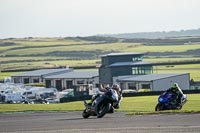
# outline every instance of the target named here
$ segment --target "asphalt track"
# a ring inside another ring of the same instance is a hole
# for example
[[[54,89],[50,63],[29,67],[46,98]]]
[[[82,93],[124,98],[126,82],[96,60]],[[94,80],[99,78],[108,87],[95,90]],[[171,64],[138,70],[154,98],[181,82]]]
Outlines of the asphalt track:
[[[81,115],[82,112],[45,112],[47,113],[41,112],[43,113],[17,113],[11,114],[13,113],[0,114],[0,132],[25,133],[85,133],[102,133],[100,132],[109,133],[200,133],[200,114],[165,114],[145,115],[141,115],[129,116],[124,113],[120,112],[116,112],[113,114],[107,114],[102,118],[99,119],[95,117],[90,117],[87,119],[83,119]]]

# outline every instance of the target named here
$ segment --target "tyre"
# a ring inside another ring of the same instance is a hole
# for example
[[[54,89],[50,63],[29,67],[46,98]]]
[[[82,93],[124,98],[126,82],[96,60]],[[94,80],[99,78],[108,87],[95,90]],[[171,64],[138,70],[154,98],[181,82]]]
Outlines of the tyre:
[[[109,111],[111,104],[110,103],[106,103],[102,101],[102,102],[97,105],[95,109],[97,116],[97,118],[101,118]]]
[[[87,112],[86,109],[85,109],[82,114],[83,118],[88,118],[90,115],[91,114]]]
[[[182,109],[182,105],[180,105],[175,109],[180,110]]]
[[[155,111],[161,111],[162,109],[161,105],[159,104],[157,104],[155,108]]]
[[[109,113],[114,113],[115,111],[113,107],[111,107],[108,112]]]

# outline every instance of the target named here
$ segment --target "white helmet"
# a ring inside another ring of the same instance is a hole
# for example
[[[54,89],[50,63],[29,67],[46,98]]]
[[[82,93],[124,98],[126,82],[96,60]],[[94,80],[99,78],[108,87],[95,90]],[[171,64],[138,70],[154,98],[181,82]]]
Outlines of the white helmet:
[[[113,83],[112,88],[120,88],[118,84],[114,84]]]
[[[113,84],[112,87],[112,89],[119,91],[121,91],[120,86],[117,84]]]

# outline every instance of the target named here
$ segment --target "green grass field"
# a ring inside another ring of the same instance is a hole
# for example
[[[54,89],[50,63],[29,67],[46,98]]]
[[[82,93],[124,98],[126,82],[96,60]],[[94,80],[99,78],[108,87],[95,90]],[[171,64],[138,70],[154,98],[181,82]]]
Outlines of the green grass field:
[[[124,50],[127,52],[127,51],[132,52],[138,52],[136,51],[143,52],[159,52],[157,51],[162,52],[183,52],[188,50],[192,50],[199,49],[200,47],[200,45],[198,44],[190,44],[186,45],[185,44],[181,45],[175,45],[159,46],[160,45],[156,46],[152,45],[153,46],[148,46],[142,45],[138,47],[135,47]]]
[[[176,65],[172,66],[174,65],[168,66],[155,66],[154,69],[154,73],[190,73],[190,79],[193,79],[195,81],[200,81],[200,64],[191,64],[187,65]]]
[[[0,71],[7,70],[11,70],[43,68],[59,66],[67,66],[71,67],[76,66],[94,66],[98,65],[101,60],[101,55],[113,52],[142,52],[146,53],[155,52],[176,52],[174,53],[182,52],[186,52],[192,50],[196,50],[200,49],[200,44],[198,43],[185,44],[173,45],[174,44],[168,45],[145,45],[138,43],[125,43],[120,41],[113,43],[107,43],[81,40],[76,38],[75,39],[65,38],[26,38],[22,39],[0,39],[0,43],[8,43],[1,46],[0,49]],[[200,64],[196,65],[188,65],[176,66],[172,68],[166,68],[166,66],[160,67],[166,70],[156,70],[157,73],[168,72],[174,73],[179,72],[190,72],[190,77],[196,81],[200,81],[199,70],[192,70],[192,68],[196,68],[200,68]],[[169,56],[150,56],[147,54],[144,59],[144,61],[153,62],[163,62],[196,60],[200,60],[200,57],[192,55],[184,54],[180,56],[180,58],[168,55]],[[11,76],[11,73],[0,73],[0,80],[7,76]],[[183,69],[177,70],[179,69],[174,70],[173,68],[181,68]],[[191,68],[191,69],[184,70],[183,68]]]
[[[0,107],[0,111],[1,113],[10,112],[16,112],[43,111],[80,111],[84,110],[84,106],[82,101],[76,101],[78,102],[73,102],[54,104],[1,104]],[[127,114],[147,114],[156,113],[154,110],[157,103],[157,97],[159,96],[141,96],[137,97],[125,97],[122,102],[121,105],[120,109],[117,111],[127,112]],[[199,113],[200,111],[200,105],[199,107],[200,99],[200,94],[188,94],[188,102],[183,106],[182,110],[174,111],[168,111],[169,112],[174,112],[179,113],[183,112],[188,113],[195,113],[193,112]],[[166,111],[164,111],[164,112],[168,112]]]
[[[124,98],[124,99],[121,106],[120,111],[128,112],[130,114],[151,113],[155,113],[155,107],[157,103],[157,100],[158,96],[144,96],[146,97],[140,96],[142,97],[130,97]],[[187,96],[188,100],[184,106],[183,106],[182,110],[170,111],[163,111],[166,112],[196,112],[200,112],[200,107],[198,105],[200,102],[200,94],[188,94]]]

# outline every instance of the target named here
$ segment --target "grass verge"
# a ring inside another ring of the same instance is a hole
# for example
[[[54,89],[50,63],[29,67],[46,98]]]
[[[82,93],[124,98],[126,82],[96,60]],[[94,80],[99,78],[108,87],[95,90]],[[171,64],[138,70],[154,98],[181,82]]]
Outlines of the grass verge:
[[[175,113],[200,113],[200,105],[199,107],[200,99],[200,94],[189,94],[187,95],[188,99],[187,103],[185,104],[181,110],[175,110],[165,111],[155,112],[155,107],[157,103],[157,97],[159,96],[149,96],[129,97],[125,97],[122,102],[121,105],[120,109],[116,110],[121,112],[125,112],[129,115],[142,115],[168,113],[168,114]],[[54,104],[1,104],[0,107],[0,113],[4,113],[21,112],[39,112],[62,111],[82,111],[84,110],[84,106],[82,101],[76,101],[78,102],[73,102]]]

